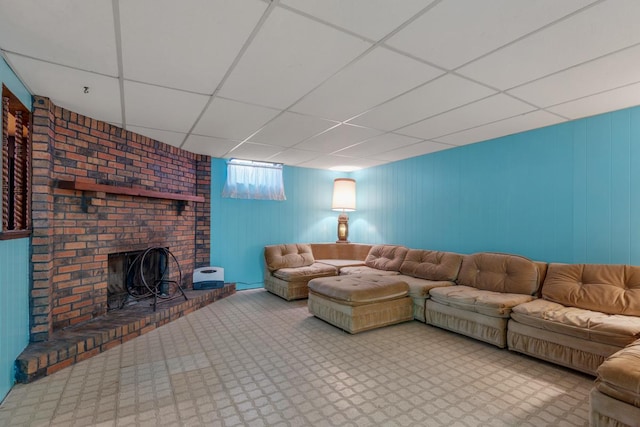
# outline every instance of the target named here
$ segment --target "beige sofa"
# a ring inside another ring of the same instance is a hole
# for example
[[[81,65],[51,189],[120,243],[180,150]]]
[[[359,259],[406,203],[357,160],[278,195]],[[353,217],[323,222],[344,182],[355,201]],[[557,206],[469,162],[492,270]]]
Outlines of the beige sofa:
[[[338,249],[328,244],[322,247],[313,245],[302,246],[278,245],[276,262],[266,261],[265,288],[278,295],[273,283],[306,283],[314,277],[326,277],[330,275],[391,276],[408,284],[413,303],[413,318],[418,320],[541,359],[597,376],[591,395],[591,425],[599,427],[640,427],[640,267],[621,265],[538,263],[516,255],[488,253],[464,255],[447,252],[412,249],[390,245],[339,245]],[[307,298],[307,288],[296,294],[298,298]],[[265,250],[265,258],[272,252]],[[285,271],[277,273],[281,266]]]
[[[464,256],[456,282],[456,286],[435,288],[430,290],[430,299],[426,301],[426,323],[472,337],[495,345],[502,348],[506,347],[507,325],[512,309],[516,306],[535,299],[540,283],[540,272],[536,264],[527,258],[514,255],[494,253],[478,253]]]
[[[265,262],[264,279],[265,289],[287,300],[303,299],[308,297],[308,282],[314,278],[334,276],[338,275],[342,268],[351,266],[364,265],[365,259],[369,253],[372,245],[356,244],[318,243],[320,244],[291,244],[269,245],[264,248],[264,258]]]
[[[549,265],[542,289],[542,298],[514,307],[508,327],[508,345],[510,349],[594,375],[605,359],[640,338],[640,271],[640,267],[619,265],[571,264],[554,263]]]
[[[409,285],[409,294],[412,298],[414,319],[425,322],[425,302],[429,297],[429,291],[434,287],[454,286],[462,261],[463,255],[451,252],[411,249],[402,246],[392,245],[336,244],[327,243],[316,244],[301,244],[272,245],[264,247],[265,267],[264,279],[265,289],[287,300],[308,298],[308,282],[315,278],[339,275],[359,275],[395,276]]]

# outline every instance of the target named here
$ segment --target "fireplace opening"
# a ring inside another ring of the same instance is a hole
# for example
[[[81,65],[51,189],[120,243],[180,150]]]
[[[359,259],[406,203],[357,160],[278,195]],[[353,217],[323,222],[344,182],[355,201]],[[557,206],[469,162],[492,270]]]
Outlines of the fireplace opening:
[[[153,298],[154,311],[159,300],[166,300],[174,298],[178,291],[186,300],[187,298],[182,289],[182,273],[178,262],[174,255],[165,247],[151,247],[144,250],[113,253],[108,255],[108,266],[107,309],[111,310],[123,308],[128,305],[136,304],[140,299]]]

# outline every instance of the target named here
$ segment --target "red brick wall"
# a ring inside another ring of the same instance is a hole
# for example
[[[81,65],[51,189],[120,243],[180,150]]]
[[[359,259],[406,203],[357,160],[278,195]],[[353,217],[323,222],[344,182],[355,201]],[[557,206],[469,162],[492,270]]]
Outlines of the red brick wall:
[[[195,267],[209,264],[210,180],[210,160],[208,156],[197,155],[55,106],[46,98],[34,97],[33,167],[33,250],[32,331],[31,341],[46,341],[51,333],[64,327],[86,321],[106,313],[108,261],[108,253],[142,249],[152,246],[167,246],[180,263],[186,287],[191,287],[191,273]],[[59,180],[79,181],[206,197],[206,203],[190,202],[181,213],[175,200],[60,189],[57,185]]]

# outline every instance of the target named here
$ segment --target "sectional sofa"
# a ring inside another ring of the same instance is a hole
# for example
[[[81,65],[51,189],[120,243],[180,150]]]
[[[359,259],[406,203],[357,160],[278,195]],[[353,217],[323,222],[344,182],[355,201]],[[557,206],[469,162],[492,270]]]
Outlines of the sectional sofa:
[[[623,265],[569,264],[535,262],[517,255],[484,252],[466,255],[449,252],[415,249],[391,245],[329,244],[295,244],[265,246],[265,289],[286,299],[308,298],[309,282],[315,279],[349,275],[359,282],[373,281],[386,282],[375,278],[387,276],[405,283],[413,303],[413,318],[432,325],[596,376],[596,383],[591,395],[591,425],[596,426],[640,426],[640,267]]]

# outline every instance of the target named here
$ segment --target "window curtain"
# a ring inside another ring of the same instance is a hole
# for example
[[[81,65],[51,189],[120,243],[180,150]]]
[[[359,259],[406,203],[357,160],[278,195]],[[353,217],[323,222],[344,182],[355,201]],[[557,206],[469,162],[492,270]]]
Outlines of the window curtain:
[[[228,198],[270,200],[282,201],[286,199],[284,188],[282,172],[283,168],[282,164],[249,161],[243,160],[233,159],[227,162],[227,177],[223,191],[222,196]]]

